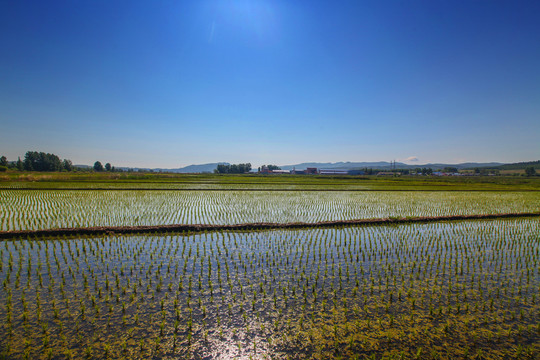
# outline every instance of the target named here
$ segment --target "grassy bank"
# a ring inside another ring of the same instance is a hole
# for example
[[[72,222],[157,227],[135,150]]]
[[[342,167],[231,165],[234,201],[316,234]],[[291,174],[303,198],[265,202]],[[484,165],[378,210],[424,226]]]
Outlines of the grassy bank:
[[[284,189],[299,190],[409,190],[447,191],[453,190],[504,191],[540,191],[540,177],[490,176],[437,177],[429,176],[402,176],[398,177],[376,176],[331,176],[281,175],[260,175],[256,174],[234,175],[199,174],[124,173],[61,173],[10,172],[0,175],[0,189],[18,188],[47,189],[94,189],[98,188],[107,189],[136,188],[147,189],[226,190],[230,189],[237,190]]]

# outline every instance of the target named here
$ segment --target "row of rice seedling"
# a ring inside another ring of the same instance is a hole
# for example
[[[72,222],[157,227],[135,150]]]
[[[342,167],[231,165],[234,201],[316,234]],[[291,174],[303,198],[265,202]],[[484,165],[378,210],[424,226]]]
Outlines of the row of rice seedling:
[[[540,222],[536,219],[520,219],[366,227],[248,232],[216,232],[151,236],[117,236],[90,238],[29,239],[0,241],[0,320],[0,349],[6,358],[105,358],[109,357],[244,358],[354,358],[391,356],[398,358],[454,358],[472,356],[491,358],[519,358],[540,352]]]
[[[259,222],[312,222],[369,218],[454,215],[529,212],[540,211],[540,192],[534,192],[360,192],[300,192],[184,191],[88,191],[83,190],[65,191],[54,190],[30,191],[9,190],[0,192],[0,230],[30,230],[72,227],[151,225],[174,224],[229,224]]]
[[[383,184],[375,187],[373,183],[357,182],[358,183],[345,182],[341,183],[331,182],[322,183],[312,182],[289,183],[280,179],[275,182],[243,182],[221,183],[218,181],[205,181],[198,179],[194,181],[164,182],[148,181],[150,182],[136,181],[116,181],[112,182],[84,181],[75,182],[70,181],[42,182],[23,181],[11,182],[0,182],[0,190],[5,189],[65,189],[78,190],[76,189],[99,190],[130,189],[135,190],[145,189],[176,190],[239,190],[243,191],[248,190],[296,190],[300,191],[304,190],[313,191],[336,190],[349,190],[353,191],[385,188]],[[410,191],[416,187],[409,187]]]

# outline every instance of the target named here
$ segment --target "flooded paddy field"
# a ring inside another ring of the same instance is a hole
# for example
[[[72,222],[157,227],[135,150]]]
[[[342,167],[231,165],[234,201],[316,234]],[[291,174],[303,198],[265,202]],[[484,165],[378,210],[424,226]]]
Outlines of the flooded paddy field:
[[[187,191],[139,190],[127,191],[105,190],[0,190],[0,231],[107,226],[128,226],[186,224],[231,224],[265,222],[281,223],[288,222],[314,222],[373,218],[438,216],[537,212],[540,207],[540,192],[425,191],[421,192],[409,191],[392,192],[332,191],[309,192],[303,191]]]
[[[472,357],[493,359],[534,358],[540,351],[540,223],[537,218],[471,221],[295,230],[188,233],[182,234],[0,240],[0,356],[11,359],[124,358],[264,359],[395,358],[443,359]]]

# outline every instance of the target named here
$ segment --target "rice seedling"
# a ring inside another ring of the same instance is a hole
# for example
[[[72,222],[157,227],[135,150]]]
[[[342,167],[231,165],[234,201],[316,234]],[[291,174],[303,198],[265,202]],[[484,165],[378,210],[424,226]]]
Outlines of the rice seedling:
[[[448,343],[455,344],[453,356],[460,357],[465,348],[480,349],[485,356],[500,354],[511,357],[516,344],[522,345],[521,353],[539,351],[538,298],[540,291],[539,256],[540,225],[536,219],[522,219],[384,226],[250,232],[210,232],[161,235],[2,241],[0,276],[3,286],[0,295],[2,326],[0,332],[0,349],[13,358],[43,356],[62,357],[69,351],[74,358],[112,356],[116,354],[143,354],[147,350],[160,356],[174,350],[180,354],[202,354],[210,348],[221,349],[223,356],[257,357],[264,353],[278,357],[296,353],[324,358],[382,356],[386,347],[394,357],[415,358],[419,349],[432,349],[440,333]],[[118,333],[129,334],[127,339],[118,339]],[[407,338],[399,335],[404,329],[411,335]],[[233,349],[224,345],[234,343]]]
[[[0,230],[44,229],[74,227],[152,225],[169,224],[229,224],[267,222],[312,222],[354,219],[498,213],[527,212],[537,211],[540,206],[540,194],[536,192],[519,192],[515,193],[454,191],[450,192],[357,192],[290,192],[264,191],[256,192],[234,191],[214,191],[210,192],[190,191],[173,192],[165,191],[120,191],[75,190],[71,191],[53,190],[10,190],[0,192],[0,212],[3,216],[0,225]]]

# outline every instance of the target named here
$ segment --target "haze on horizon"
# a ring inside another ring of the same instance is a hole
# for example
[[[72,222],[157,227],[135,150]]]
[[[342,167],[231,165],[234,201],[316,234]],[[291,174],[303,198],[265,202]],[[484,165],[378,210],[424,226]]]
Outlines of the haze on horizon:
[[[97,160],[118,166],[175,168],[193,164],[219,162],[286,165],[304,162],[371,161],[398,161],[423,164],[433,162],[514,162],[540,159],[540,1],[337,1],[204,0],[200,1],[26,1],[1,2],[0,7],[0,120],[2,138],[0,153],[12,161],[29,150],[51,152],[80,164],[91,164]]]

